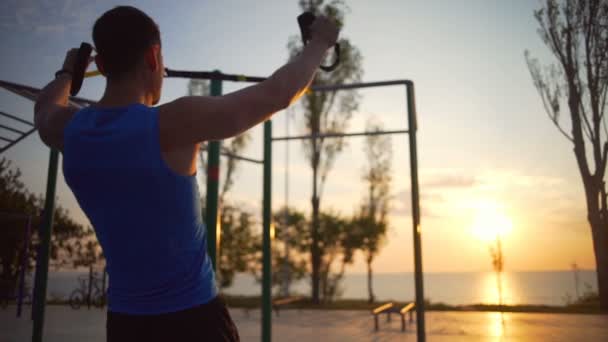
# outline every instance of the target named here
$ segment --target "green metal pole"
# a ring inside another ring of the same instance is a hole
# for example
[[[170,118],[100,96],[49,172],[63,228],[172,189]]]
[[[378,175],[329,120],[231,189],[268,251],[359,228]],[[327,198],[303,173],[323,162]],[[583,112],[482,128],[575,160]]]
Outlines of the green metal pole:
[[[33,329],[32,342],[41,342],[43,333],[46,295],[47,286],[50,244],[54,214],[57,173],[59,156],[57,150],[51,149],[50,154],[47,178],[47,185],[42,224],[39,231],[40,237],[40,244],[38,252],[36,269],[34,293],[33,321]]]
[[[272,160],[272,124],[271,120],[267,120],[264,124],[264,144],[263,148],[264,154],[263,179],[263,269],[262,302],[262,342],[270,342],[272,337],[271,318],[272,301],[271,294],[271,271],[271,213],[272,209],[271,194],[271,180],[272,176],[271,172]]]
[[[408,119],[410,158],[412,199],[413,227],[415,273],[416,313],[417,322],[417,336],[418,342],[425,342],[425,305],[424,300],[421,238],[420,217],[419,194],[418,174],[417,153],[417,142],[416,137],[417,127],[416,108],[415,103],[414,86],[411,82],[406,85],[408,112]]]
[[[220,153],[221,141],[211,141],[208,145],[207,185],[206,190],[206,219],[208,246],[208,253],[211,259],[214,270],[217,270],[217,254],[219,241],[217,229],[218,225],[218,203],[219,183]],[[214,79],[211,82],[211,96],[222,96],[222,81]]]

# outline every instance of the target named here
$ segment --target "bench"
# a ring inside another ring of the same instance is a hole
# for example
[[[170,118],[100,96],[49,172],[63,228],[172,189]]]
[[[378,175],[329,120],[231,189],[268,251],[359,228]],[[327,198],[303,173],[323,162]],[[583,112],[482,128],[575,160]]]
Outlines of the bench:
[[[278,317],[279,315],[279,309],[290,304],[304,300],[306,298],[303,296],[292,296],[294,297],[289,297],[278,299],[273,301],[272,306],[272,307]]]
[[[413,302],[406,305],[401,308],[399,308],[391,302],[389,302],[378,307],[372,310],[372,312],[374,319],[374,323],[375,331],[379,331],[379,315],[385,313],[387,316],[387,322],[391,322],[391,313],[398,313],[401,317],[401,330],[404,331],[406,330],[406,321],[405,316],[409,314],[409,323],[413,322],[413,312],[415,309],[415,305]]]

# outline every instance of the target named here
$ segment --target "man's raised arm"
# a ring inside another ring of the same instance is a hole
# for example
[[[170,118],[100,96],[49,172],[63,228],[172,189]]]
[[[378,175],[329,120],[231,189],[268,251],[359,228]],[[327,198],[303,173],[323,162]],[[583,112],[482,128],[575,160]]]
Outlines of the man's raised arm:
[[[338,29],[334,23],[323,17],[318,17],[312,26],[312,38],[301,54],[275,72],[266,80],[260,83],[226,95],[217,97],[192,96],[184,97],[159,107],[160,144],[162,148],[166,150],[180,146],[185,146],[208,140],[219,140],[235,136],[265,120],[275,113],[285,108],[300,97],[308,88],[320,63],[328,49],[334,45],[337,39]]]

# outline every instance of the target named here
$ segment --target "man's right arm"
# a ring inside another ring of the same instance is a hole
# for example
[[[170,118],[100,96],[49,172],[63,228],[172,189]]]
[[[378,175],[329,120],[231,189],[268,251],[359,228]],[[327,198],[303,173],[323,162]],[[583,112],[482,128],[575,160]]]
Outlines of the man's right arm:
[[[285,108],[305,93],[313,79],[314,75],[326,52],[333,44],[337,38],[337,28],[333,33],[331,23],[324,19],[318,32],[325,30],[315,38],[306,46],[301,54],[275,72],[266,80],[260,83],[226,95],[217,97],[195,96],[182,97],[172,102],[159,107],[160,144],[163,150],[169,150],[176,147],[186,146],[209,140],[219,140],[235,136],[267,119],[273,114]]]

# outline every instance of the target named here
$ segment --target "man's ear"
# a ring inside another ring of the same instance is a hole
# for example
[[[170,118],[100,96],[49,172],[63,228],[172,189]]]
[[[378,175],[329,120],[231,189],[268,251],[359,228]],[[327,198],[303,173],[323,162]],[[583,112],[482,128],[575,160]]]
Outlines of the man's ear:
[[[105,72],[104,65],[103,67],[103,62],[100,56],[98,54],[93,58],[95,58],[95,62],[98,70],[102,75],[107,76]]]
[[[160,49],[160,45],[158,44],[152,44],[146,51],[144,55],[145,62],[147,67],[152,71],[157,71],[160,66],[159,53]]]

